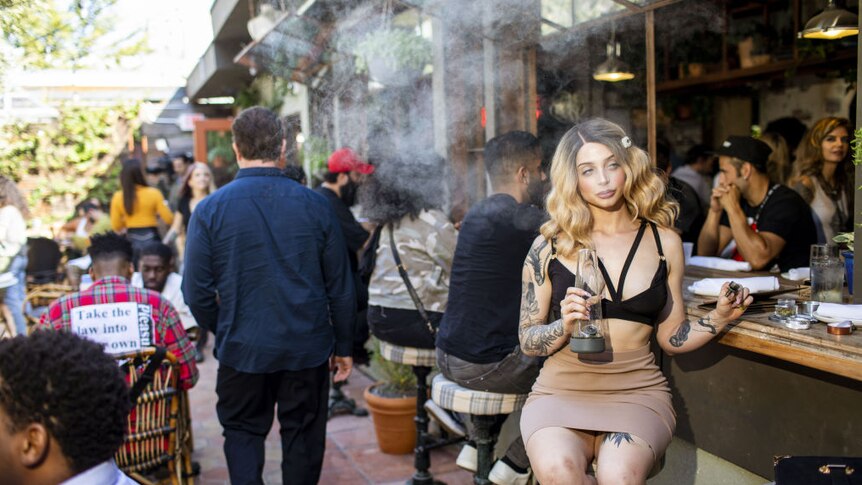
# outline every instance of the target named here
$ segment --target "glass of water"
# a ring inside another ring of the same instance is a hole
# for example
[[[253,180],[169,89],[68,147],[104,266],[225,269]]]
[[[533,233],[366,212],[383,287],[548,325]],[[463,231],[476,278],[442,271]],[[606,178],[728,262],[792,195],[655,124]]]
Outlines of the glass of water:
[[[811,246],[810,259],[811,277],[811,299],[820,302],[842,303],[844,276],[843,264],[840,259],[838,246],[826,244],[816,244]]]

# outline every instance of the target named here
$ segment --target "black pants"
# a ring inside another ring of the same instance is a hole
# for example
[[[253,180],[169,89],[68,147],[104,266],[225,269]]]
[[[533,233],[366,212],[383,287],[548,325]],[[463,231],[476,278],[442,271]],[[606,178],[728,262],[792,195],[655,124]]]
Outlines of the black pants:
[[[328,362],[318,367],[296,371],[282,371],[266,374],[243,373],[222,364],[218,370],[216,389],[218,400],[216,407],[218,418],[224,430],[224,451],[232,485],[261,485],[265,458],[264,443],[273,421],[274,409],[276,403],[282,446],[282,475],[284,484],[311,485],[318,483],[324,455],[329,383]]]
[[[417,310],[410,310],[390,308],[377,306],[369,306],[367,317],[371,333],[380,340],[396,345],[401,346],[431,349],[435,349],[435,336],[429,329]],[[435,329],[438,325],[444,313],[427,311],[428,316]]]

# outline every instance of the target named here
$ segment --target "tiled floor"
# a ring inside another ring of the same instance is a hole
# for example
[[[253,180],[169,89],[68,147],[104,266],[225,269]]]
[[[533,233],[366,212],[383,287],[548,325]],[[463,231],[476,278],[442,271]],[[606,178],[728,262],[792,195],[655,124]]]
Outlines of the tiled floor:
[[[413,470],[413,455],[389,455],[381,453],[377,446],[371,417],[336,416],[329,421],[327,428],[327,444],[320,484],[356,485],[379,484],[402,484],[411,477]],[[200,380],[190,392],[190,397],[195,447],[193,459],[200,463],[202,471],[196,482],[205,485],[224,485],[229,483],[222,447],[223,443],[220,426],[215,413],[215,382],[217,363],[212,357],[211,349],[207,349],[205,362],[199,364]],[[458,449],[454,446],[432,451],[432,472],[435,478],[450,485],[472,484],[472,476],[454,464]],[[280,467],[281,455],[277,424],[275,423],[266,443],[266,463],[264,473],[264,480],[267,485],[282,484]],[[355,370],[344,392],[363,406],[362,391],[372,382],[369,378]]]

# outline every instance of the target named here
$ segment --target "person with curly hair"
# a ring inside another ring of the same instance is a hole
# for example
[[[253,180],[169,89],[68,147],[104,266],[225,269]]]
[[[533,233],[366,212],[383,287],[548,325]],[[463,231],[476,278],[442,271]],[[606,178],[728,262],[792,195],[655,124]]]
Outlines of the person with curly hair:
[[[123,442],[127,416],[131,408],[126,382],[114,359],[103,352],[101,346],[68,332],[36,332],[29,337],[22,336],[0,341],[0,482],[6,485],[38,484],[43,485],[132,485],[136,483],[119,470],[112,458]]]
[[[360,200],[365,216],[380,228],[374,267],[370,277],[368,292],[368,321],[371,333],[379,339],[395,345],[431,349],[435,349],[435,333],[447,304],[451,271],[457,236],[454,226],[440,209],[443,200],[442,163],[436,156],[415,156],[411,159],[389,155],[381,160],[375,174],[361,187]],[[393,251],[397,251],[418,298],[427,312],[430,322],[423,319],[400,274]]]
[[[654,331],[661,349],[672,355],[699,349],[742,313],[751,300],[748,289],[736,285],[728,294],[729,282],[724,284],[716,309],[694,322],[686,317],[682,294],[684,260],[681,239],[671,227],[677,210],[646,152],[636,147],[620,126],[603,119],[591,119],[575,126],[562,137],[551,164],[552,189],[546,201],[550,218],[542,227],[523,266],[519,338],[524,355],[548,356],[523,409],[520,425],[530,463],[537,478],[543,484],[645,483],[648,473],[663,455],[673,436],[675,417],[668,383],[656,363],[649,344]],[[600,304],[607,327],[604,353],[575,353],[567,347],[579,320],[590,320],[590,305]],[[575,287],[576,250],[583,248],[596,250],[606,290],[596,295]],[[586,473],[595,458],[597,465],[595,477]]]
[[[815,216],[819,243],[831,243],[835,234],[851,230],[853,217],[853,171],[853,166],[850,160],[849,142],[852,130],[849,120],[843,118],[827,117],[820,120],[806,133],[797,150],[797,159],[788,185],[802,196],[810,206]]]
[[[194,386],[198,377],[198,371],[194,358],[194,349],[184,329],[180,316],[168,300],[155,291],[133,287],[130,281],[133,273],[132,262],[132,246],[130,242],[118,234],[112,232],[92,237],[89,252],[92,259],[92,265],[89,272],[94,282],[88,289],[65,295],[50,304],[46,313],[42,315],[38,328],[67,331],[72,329],[72,314],[78,308],[104,304],[134,302],[149,306],[149,318],[152,328],[150,342],[142,342],[146,346],[153,345],[164,346],[178,359],[179,387],[185,391]]]

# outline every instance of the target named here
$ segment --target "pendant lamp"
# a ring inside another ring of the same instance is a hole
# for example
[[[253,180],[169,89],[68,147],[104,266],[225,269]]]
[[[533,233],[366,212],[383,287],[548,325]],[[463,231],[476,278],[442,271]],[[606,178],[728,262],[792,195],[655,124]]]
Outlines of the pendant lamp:
[[[854,35],[858,35],[858,19],[857,15],[835,5],[834,0],[829,0],[827,5],[823,11],[813,17],[806,23],[804,28],[799,34],[800,38],[832,40]]]
[[[630,80],[636,77],[631,70],[623,61],[619,59],[620,53],[620,44],[615,41],[615,27],[612,22],[611,29],[611,39],[607,46],[607,59],[598,66],[593,74],[593,78],[598,81],[615,82]]]

